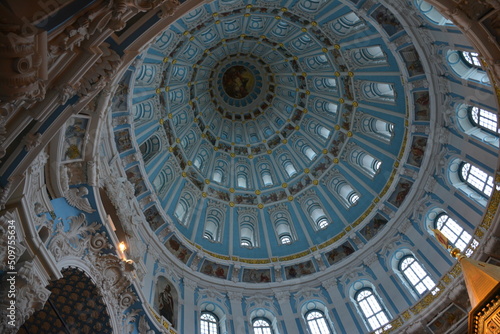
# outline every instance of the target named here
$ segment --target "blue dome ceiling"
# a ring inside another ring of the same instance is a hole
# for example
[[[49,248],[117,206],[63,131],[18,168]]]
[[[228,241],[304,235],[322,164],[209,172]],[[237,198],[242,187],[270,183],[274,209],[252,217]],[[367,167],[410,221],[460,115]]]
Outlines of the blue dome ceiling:
[[[295,1],[282,8],[279,1],[267,1],[265,7],[254,1],[225,1],[219,0],[199,7],[174,23],[136,60],[130,70],[134,120],[130,126],[145,165],[128,169],[128,174],[146,174],[131,180],[147,179],[146,186],[157,195],[156,205],[148,212],[166,221],[152,225],[152,229],[167,225],[188,248],[194,245],[221,259],[241,260],[248,263],[266,263],[276,257],[299,258],[319,248],[327,250],[339,240],[365,224],[377,214],[376,203],[387,199],[389,188],[398,182],[397,169],[405,152],[409,113],[402,79],[407,76],[405,67],[403,73],[387,44],[390,38],[387,31],[376,23],[377,17],[362,17],[341,1]],[[122,132],[115,130],[117,146],[123,153]]]

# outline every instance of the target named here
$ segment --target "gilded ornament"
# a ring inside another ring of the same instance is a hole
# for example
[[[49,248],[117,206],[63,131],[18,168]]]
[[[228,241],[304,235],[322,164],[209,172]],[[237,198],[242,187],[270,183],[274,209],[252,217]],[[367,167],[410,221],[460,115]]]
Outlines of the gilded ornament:
[[[265,206],[261,203],[259,203],[258,206],[259,209],[263,209],[264,207]]]
[[[235,205],[235,203],[233,202],[229,202],[229,206],[232,207],[236,206]]]
[[[291,201],[293,201],[294,197],[292,196],[288,196],[288,200]]]
[[[261,193],[261,192],[258,188],[256,191],[255,189],[255,194],[258,195],[262,194]]]
[[[182,177],[187,177],[187,173],[185,172],[183,172],[181,173]]]
[[[210,184],[210,180],[209,179],[206,179],[204,180],[205,184],[208,184],[206,185]]]
[[[287,188],[287,183],[283,183],[282,186],[283,188]]]

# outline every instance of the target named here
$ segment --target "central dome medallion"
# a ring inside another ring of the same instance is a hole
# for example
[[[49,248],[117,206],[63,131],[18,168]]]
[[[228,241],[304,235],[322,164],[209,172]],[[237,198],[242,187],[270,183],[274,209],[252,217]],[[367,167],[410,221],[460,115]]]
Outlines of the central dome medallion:
[[[222,83],[224,91],[231,97],[237,99],[241,99],[245,97],[250,94],[253,89],[255,85],[255,77],[252,73],[247,67],[238,65],[230,67],[226,70],[223,76]]]

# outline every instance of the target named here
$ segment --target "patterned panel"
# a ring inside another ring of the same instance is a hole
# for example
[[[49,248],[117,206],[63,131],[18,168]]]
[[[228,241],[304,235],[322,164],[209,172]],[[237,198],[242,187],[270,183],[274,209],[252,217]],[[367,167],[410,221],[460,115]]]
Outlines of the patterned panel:
[[[43,309],[34,313],[25,323],[20,329],[18,333],[24,334],[75,333],[96,333],[103,334],[112,332],[106,307],[96,287],[88,277],[83,272],[76,269],[64,269],[62,278],[49,284],[48,289],[52,292],[48,300]]]

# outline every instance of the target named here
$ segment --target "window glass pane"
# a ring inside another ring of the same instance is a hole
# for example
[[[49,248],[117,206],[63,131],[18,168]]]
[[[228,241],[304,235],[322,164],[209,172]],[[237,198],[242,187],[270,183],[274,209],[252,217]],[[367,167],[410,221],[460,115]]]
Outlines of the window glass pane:
[[[463,180],[467,183],[473,188],[480,192],[480,193],[486,197],[490,197],[493,187],[493,177],[489,175],[477,167],[472,165],[468,163],[464,163],[461,168],[461,175]]]
[[[467,63],[469,63],[469,65],[476,67],[481,67],[481,63],[478,56],[479,56],[478,53],[472,52],[467,52],[463,51],[462,54]]]
[[[365,289],[358,293],[356,297],[357,302],[364,316],[368,322],[372,330],[375,330],[389,322],[386,312],[382,307],[377,298],[373,293],[371,289]]]
[[[455,221],[445,214],[441,214],[436,220],[436,228],[440,230],[448,239],[453,245],[463,251],[471,239],[471,235],[466,231]]]
[[[410,285],[416,290],[419,295],[420,295],[433,288],[435,284],[421,265],[417,261],[413,256],[407,256],[401,260],[400,269]]]
[[[210,313],[202,313],[201,317],[200,318],[200,326],[201,334],[218,334],[218,321],[216,317],[212,314]]]
[[[311,311],[307,314],[306,319],[309,330],[311,334],[330,334],[331,332],[327,324],[326,319],[323,313],[318,311]]]

